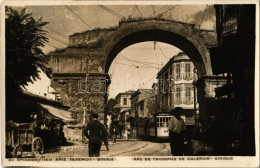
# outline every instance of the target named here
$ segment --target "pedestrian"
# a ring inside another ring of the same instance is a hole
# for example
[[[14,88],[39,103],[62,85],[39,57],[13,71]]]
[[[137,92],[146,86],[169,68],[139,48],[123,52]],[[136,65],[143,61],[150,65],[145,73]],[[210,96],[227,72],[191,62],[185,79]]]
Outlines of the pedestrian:
[[[105,145],[107,149],[107,151],[109,151],[108,142],[108,129],[106,125],[105,128],[105,132],[103,136],[103,140]]]
[[[204,133],[202,127],[203,126],[199,123],[196,123],[193,130],[192,137],[192,141],[191,139],[192,145],[193,155],[201,156],[205,155],[205,147],[203,133]]]
[[[102,144],[102,140],[104,136],[105,132],[105,128],[103,124],[101,124],[98,120],[98,114],[92,114],[92,116],[93,120],[88,123],[86,129],[84,133],[85,135],[89,140],[89,146],[88,144],[89,150],[89,157],[99,157],[100,155],[100,149]]]
[[[117,136],[118,132],[118,130],[116,126],[114,125],[112,125],[112,131],[111,132],[112,136],[111,139],[112,137],[112,142],[115,143],[116,141]]]
[[[185,129],[186,131],[186,125],[185,127],[184,121],[180,116],[183,111],[183,109],[179,107],[177,107],[173,110],[171,110],[171,112],[173,115],[173,117],[168,121],[169,137],[171,152],[173,156],[183,156],[184,150],[184,134],[183,136]]]

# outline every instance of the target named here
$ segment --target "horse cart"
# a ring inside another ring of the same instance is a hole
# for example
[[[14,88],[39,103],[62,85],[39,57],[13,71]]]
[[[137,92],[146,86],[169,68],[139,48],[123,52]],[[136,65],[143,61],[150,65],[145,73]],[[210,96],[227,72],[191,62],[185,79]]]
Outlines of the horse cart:
[[[6,145],[7,153],[11,154],[12,157],[22,157],[24,149],[30,149],[33,155],[42,154],[44,153],[44,143],[42,139],[39,135],[39,133],[37,137],[36,132],[37,132],[34,128],[26,127],[29,124],[20,124],[16,127],[6,129]]]
[[[23,153],[23,151],[31,152],[32,156],[37,156],[42,154],[44,153],[44,149],[47,148],[55,146],[61,142],[60,133],[63,130],[58,130],[54,129],[57,127],[52,128],[44,127],[40,128],[36,126],[31,123],[14,123],[10,128],[10,124],[6,129],[6,151],[7,151],[6,155],[9,157],[22,157]],[[58,122],[52,121],[53,125],[54,124]]]

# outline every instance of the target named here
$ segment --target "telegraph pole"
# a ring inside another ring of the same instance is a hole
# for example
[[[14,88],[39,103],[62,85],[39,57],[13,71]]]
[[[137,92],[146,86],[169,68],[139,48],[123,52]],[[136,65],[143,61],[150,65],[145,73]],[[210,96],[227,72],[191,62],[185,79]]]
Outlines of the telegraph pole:
[[[197,123],[197,119],[196,112],[197,111],[196,106],[197,102],[196,104],[196,77],[197,71],[195,67],[193,70],[193,86],[194,96],[193,94],[194,100],[194,109],[195,121],[195,125]]]
[[[87,58],[86,61],[86,87],[88,87],[87,75],[88,76],[89,75],[88,73],[89,69],[88,71],[89,65],[89,60],[91,59]],[[84,122],[83,124],[85,125],[86,124],[85,121],[86,123],[85,117],[86,119],[86,107],[84,107],[84,114],[83,118]],[[86,105],[89,105],[89,99],[87,95],[87,100]],[[88,53],[88,56],[90,56],[90,53]],[[88,90],[88,88],[85,89]]]
[[[88,96],[86,97],[87,99],[87,101],[84,107],[83,108],[83,117],[82,126],[83,124],[82,131],[82,142],[86,141],[85,140],[84,135],[84,128],[86,125],[86,117],[87,109],[86,105],[89,103]],[[87,58],[86,61],[86,86],[85,84],[86,88],[85,89],[87,95],[88,93],[87,89],[88,84],[87,81],[88,83],[87,78],[88,74],[89,60],[91,59]],[[90,54],[91,53],[88,53],[88,57]],[[84,102],[84,99],[83,100]]]

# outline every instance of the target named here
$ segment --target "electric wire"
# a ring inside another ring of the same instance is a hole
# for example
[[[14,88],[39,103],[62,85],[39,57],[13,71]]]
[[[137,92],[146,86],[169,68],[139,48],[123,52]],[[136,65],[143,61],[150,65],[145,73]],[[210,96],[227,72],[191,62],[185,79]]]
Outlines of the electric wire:
[[[114,74],[115,67],[117,63],[117,58],[115,58],[115,60],[113,68],[111,75],[112,78],[113,76],[113,72]]]
[[[123,16],[118,13],[103,5],[98,5],[99,7],[108,12],[117,17],[122,19],[123,18],[125,17]]]
[[[143,83],[140,73],[139,68],[137,66],[136,68],[138,72],[139,77],[142,83]],[[129,60],[128,62],[133,65],[135,64],[132,64]],[[120,52],[119,54],[122,56],[123,56]]]
[[[47,45],[52,47],[56,49],[60,49],[59,48],[47,43],[44,43]]]
[[[167,5],[166,5],[154,12],[155,14],[160,11],[169,6]]]
[[[131,60],[124,57],[117,56],[120,58],[118,59],[121,59],[133,62],[138,63],[142,65],[144,65],[148,67],[155,68],[157,67],[153,66],[152,66],[148,64],[140,62],[140,61]]]
[[[200,24],[199,25],[199,30],[202,24],[207,10],[208,6],[207,4],[206,7],[207,8],[205,8],[203,16]]]
[[[160,15],[162,15],[170,10],[171,10],[179,5],[176,5],[169,8],[167,8],[167,10],[159,14]]]
[[[149,62],[143,62],[130,59],[126,58],[125,55],[124,56],[121,52],[120,55],[122,55],[117,57],[121,58],[126,59],[126,60],[136,62],[141,64],[146,65],[148,64],[150,67],[152,65],[149,65],[149,64],[160,65],[161,65],[161,64]]]
[[[132,66],[140,68],[146,68],[157,69],[157,68],[145,66],[135,65],[131,65],[117,62],[116,64],[124,65],[128,66]]]
[[[56,31],[48,27],[44,27],[49,30],[50,30],[55,33],[67,39],[69,37],[67,37],[64,35],[63,35]]]
[[[131,14],[131,16],[133,16],[135,12],[136,8],[135,7],[135,5]]]
[[[137,5],[135,5],[136,9],[137,9],[139,14],[140,14],[141,17],[143,17],[143,16],[139,9]]]
[[[151,82],[157,75],[157,72],[152,78],[142,85],[142,86],[147,84]]]
[[[64,42],[59,39],[54,37],[49,34],[47,36],[52,39],[63,44],[64,45],[68,45],[68,43]]]
[[[84,24],[85,22],[85,26],[86,25],[91,29],[93,28],[87,23],[78,15],[68,6],[66,4],[67,9],[69,9],[76,17],[77,15],[77,19],[78,17]]]
[[[168,61],[160,46],[158,42],[157,44],[158,46],[166,61],[167,62]]]

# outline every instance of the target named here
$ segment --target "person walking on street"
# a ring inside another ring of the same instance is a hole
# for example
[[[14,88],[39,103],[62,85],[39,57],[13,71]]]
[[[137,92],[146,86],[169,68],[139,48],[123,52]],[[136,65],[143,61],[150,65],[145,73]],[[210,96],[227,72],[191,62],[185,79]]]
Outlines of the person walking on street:
[[[105,128],[103,124],[101,124],[98,120],[98,114],[92,114],[92,116],[93,120],[89,122],[84,133],[85,135],[89,140],[89,157],[99,157],[100,155],[100,149],[102,144],[102,140],[104,136],[105,132]]]
[[[118,134],[118,130],[116,126],[114,125],[112,125],[112,131],[111,132],[112,136],[111,139],[112,137],[112,142],[115,143],[116,141],[117,136]]]
[[[173,156],[183,156],[184,150],[184,138],[183,134],[186,129],[186,127],[184,123],[184,121],[180,116],[183,111],[184,110],[180,107],[177,107],[173,110],[171,110],[171,113],[173,113],[173,117],[168,121],[169,137],[170,143],[171,152]]]
[[[107,149],[107,151],[109,151],[108,142],[108,130],[106,125],[105,128],[105,132],[103,136],[103,140],[105,145]]]

